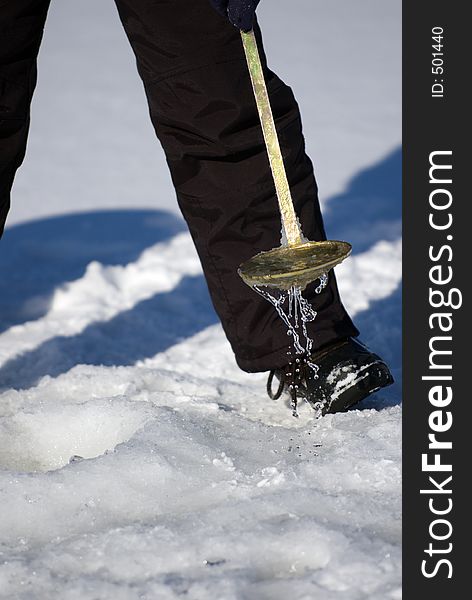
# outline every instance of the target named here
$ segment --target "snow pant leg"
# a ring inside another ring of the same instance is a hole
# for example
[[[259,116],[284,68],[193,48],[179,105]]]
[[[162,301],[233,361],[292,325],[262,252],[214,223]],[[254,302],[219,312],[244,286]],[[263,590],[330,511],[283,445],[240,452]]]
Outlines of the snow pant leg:
[[[289,361],[290,338],[272,306],[244,284],[237,273],[238,265],[263,250],[279,246],[281,226],[275,192],[239,33],[210,7],[208,0],[116,0],[121,20],[136,56],[139,74],[143,80],[155,131],[164,149],[181,210],[187,222],[201,260],[213,303],[235,354],[238,365],[245,371],[255,372],[283,366]],[[291,89],[267,67],[259,28],[255,27],[284,159],[297,213],[306,236],[313,240],[325,239],[312,164],[306,155],[299,111]],[[330,274],[328,287],[318,296],[311,285],[306,294],[318,312],[315,324],[309,326],[317,348],[358,332],[341,304],[334,275]]]
[[[13,0],[8,2],[2,2],[0,8],[0,238],[3,233],[5,222],[10,206],[10,193],[16,171],[24,159],[30,118],[30,105],[37,78],[36,61],[50,0]]]

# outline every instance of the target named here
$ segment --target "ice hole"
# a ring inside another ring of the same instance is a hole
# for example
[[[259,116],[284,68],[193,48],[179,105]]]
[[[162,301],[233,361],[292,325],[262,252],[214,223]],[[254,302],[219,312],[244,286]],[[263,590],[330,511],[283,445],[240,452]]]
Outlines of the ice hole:
[[[39,406],[28,412],[24,410],[15,414],[6,416],[0,418],[0,468],[23,472],[45,472],[59,469],[70,463],[103,455],[113,451],[117,445],[130,439],[136,431],[142,427],[149,418],[146,410],[139,410],[133,405],[127,405],[122,401],[117,402],[100,400],[87,402],[80,404],[62,406],[56,402],[43,407]]]

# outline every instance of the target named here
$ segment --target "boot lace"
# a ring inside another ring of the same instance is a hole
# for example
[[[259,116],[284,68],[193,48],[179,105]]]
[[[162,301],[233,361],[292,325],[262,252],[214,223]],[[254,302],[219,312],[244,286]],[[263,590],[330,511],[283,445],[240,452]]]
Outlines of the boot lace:
[[[304,384],[306,377],[306,371],[308,367],[307,357],[298,357],[283,368],[271,370],[268,377],[267,386],[267,391],[268,395],[271,399],[276,400],[280,398],[284,390],[287,389],[290,396],[290,405],[293,416],[298,417],[297,407],[299,398],[306,398],[306,388]],[[275,392],[273,389],[273,380],[276,375],[279,379],[279,384]]]

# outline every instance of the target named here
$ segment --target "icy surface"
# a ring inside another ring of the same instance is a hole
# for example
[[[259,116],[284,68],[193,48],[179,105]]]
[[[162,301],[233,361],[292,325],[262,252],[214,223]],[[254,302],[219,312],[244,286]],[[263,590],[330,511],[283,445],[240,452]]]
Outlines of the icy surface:
[[[124,367],[133,351],[127,344],[146,343],[144,332],[126,343],[126,325],[90,338],[85,333],[89,327],[113,322],[115,312],[178,284],[179,276],[194,276],[198,262],[191,249],[189,236],[180,234],[180,244],[189,254],[176,274],[158,259],[178,240],[153,246],[127,267],[97,266],[54,294],[49,312],[41,319],[13,327],[0,337],[4,359],[0,379],[16,387],[29,380],[28,390],[6,390],[0,397],[0,490],[2,505],[0,524],[0,593],[6,598],[178,598],[323,598],[398,598],[400,559],[400,414],[397,389],[377,395],[363,409],[314,421],[312,409],[302,403],[299,420],[294,419],[284,401],[270,402],[264,395],[265,375],[247,375],[237,370],[219,324],[212,325],[159,353]],[[394,245],[385,255],[376,248],[345,263],[343,281],[346,304],[356,313],[356,273],[360,264],[375,274],[378,259],[384,261],[368,303],[388,297],[400,272]],[[147,327],[155,337],[168,335],[159,319],[144,322],[134,316],[135,328]],[[388,320],[382,324],[383,350],[398,342],[398,334]],[[111,355],[111,365],[71,365],[78,355],[87,363]],[[113,283],[112,306],[99,292]],[[104,345],[99,355],[87,346],[91,338]],[[74,326],[70,308],[82,305],[77,322]],[[40,350],[28,348],[24,340],[37,340]],[[366,334],[375,332],[375,325],[363,327]],[[191,310],[191,300],[180,309]],[[400,366],[396,355],[391,366]],[[68,332],[58,339],[56,331]]]
[[[336,270],[343,300],[362,333],[362,338],[390,363],[398,384],[371,397],[355,411],[314,420],[310,406],[300,404],[300,419],[294,419],[284,401],[270,401],[265,394],[265,376],[239,372],[209,302],[196,253],[181,221],[168,213],[177,211],[164,161],[160,161],[130,52],[111,3],[54,1],[46,30],[28,157],[15,187],[12,216],[0,253],[0,597],[10,600],[164,600],[182,597],[192,600],[362,600],[399,600],[400,593],[400,386],[400,245],[399,134],[399,14],[394,2],[299,0],[300,10],[287,34],[286,1],[261,3],[261,17],[272,64],[295,89],[305,117],[305,131],[323,194],[329,236],[354,242],[354,255]],[[278,44],[279,34],[290,35],[294,43]]]

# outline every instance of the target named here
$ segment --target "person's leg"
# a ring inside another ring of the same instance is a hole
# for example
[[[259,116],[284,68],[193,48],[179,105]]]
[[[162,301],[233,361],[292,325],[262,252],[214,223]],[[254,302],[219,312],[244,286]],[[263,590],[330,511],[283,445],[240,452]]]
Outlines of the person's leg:
[[[213,302],[240,367],[249,372],[263,371],[286,365],[291,345],[284,326],[271,305],[243,283],[237,272],[238,265],[261,251],[280,245],[281,226],[275,192],[239,33],[204,0],[116,0],[121,19],[137,59],[139,74],[143,80],[153,124],[165,152],[181,210],[187,222],[200,257]],[[325,239],[312,165],[305,153],[299,110],[290,88],[267,68],[259,28],[256,28],[270,96],[295,207],[305,236],[312,240]],[[306,294],[319,314],[312,328],[316,348],[358,333],[340,301],[335,279],[331,273],[327,288],[317,296],[311,286]]]
[[[0,238],[3,233],[5,222],[10,206],[10,194],[15,172],[22,163],[25,153],[29,125],[30,105],[36,82],[37,71],[36,62],[50,0],[13,0],[0,3]]]

